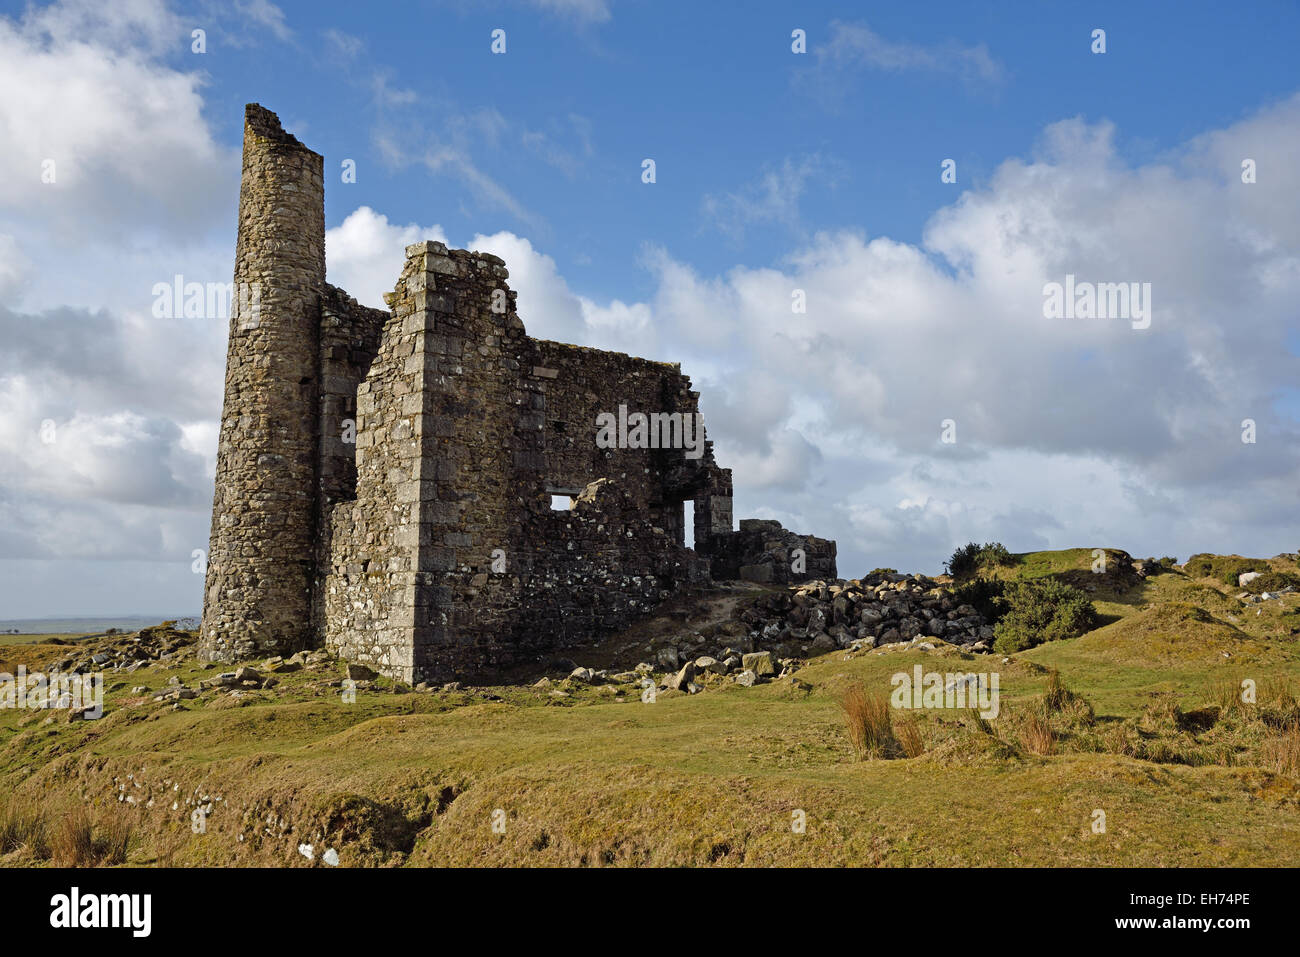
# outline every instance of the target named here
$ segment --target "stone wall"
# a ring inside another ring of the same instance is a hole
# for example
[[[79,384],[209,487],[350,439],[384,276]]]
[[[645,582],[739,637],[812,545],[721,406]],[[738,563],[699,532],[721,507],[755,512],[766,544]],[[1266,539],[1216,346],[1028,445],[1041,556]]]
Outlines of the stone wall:
[[[696,499],[697,491],[709,485],[711,474],[717,471],[710,441],[698,442],[699,458],[687,457],[695,451],[665,443],[662,429],[648,429],[647,436],[655,448],[601,448],[597,443],[597,417],[606,413],[617,420],[625,409],[625,419],[638,414],[696,417],[699,397],[677,364],[650,361],[622,354],[549,341],[536,341],[541,367],[536,371],[546,384],[546,416],[544,428],[546,463],[545,481],[553,492],[574,496],[596,477],[616,478],[623,493],[656,526],[663,528],[676,544],[684,544],[683,501]],[[682,442],[696,437],[693,431],[679,433]],[[670,424],[668,439],[674,437]]]
[[[375,359],[389,312],[361,306],[341,289],[328,285],[322,298],[318,368],[321,387],[319,406],[319,467],[317,497],[317,544],[312,609],[312,628],[314,636],[324,636],[327,630],[326,577],[332,566],[334,537],[331,531],[332,514],[337,503],[355,501],[357,492],[356,443],[358,390]]]
[[[612,398],[649,409],[695,410],[695,397],[675,366],[527,338],[501,259],[428,242],[411,245],[375,358],[357,396],[356,500],[332,507],[330,569],[323,588],[326,644],[344,656],[413,681],[474,677],[629,623],[680,586],[707,578],[707,566],[681,545],[681,500],[690,488],[666,485],[668,474],[701,473],[712,457],[684,467],[683,450],[597,449],[595,420]],[[550,496],[559,488],[576,494],[573,510],[553,511]]]
[[[623,630],[683,587],[709,583],[708,562],[674,540],[670,532],[647,517],[639,501],[640,488],[632,494],[616,479],[603,478],[587,486],[567,511],[549,511],[533,516],[526,531],[530,544],[520,555],[518,572],[523,586],[510,631],[515,660],[537,659],[554,648],[575,647],[603,635]]]
[[[711,537],[707,551],[711,558],[711,574],[714,579],[740,579],[763,583],[787,584],[813,580],[829,580],[837,577],[836,558],[836,543],[831,540],[802,535],[784,529],[780,523],[773,520],[741,519],[739,531],[716,534]],[[804,572],[798,572],[793,568],[796,548],[803,551]]]

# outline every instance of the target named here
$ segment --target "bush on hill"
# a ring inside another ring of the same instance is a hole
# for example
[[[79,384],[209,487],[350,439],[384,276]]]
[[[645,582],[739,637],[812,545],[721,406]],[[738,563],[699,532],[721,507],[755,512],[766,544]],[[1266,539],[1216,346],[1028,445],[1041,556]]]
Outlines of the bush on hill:
[[[1287,587],[1300,588],[1300,576],[1285,572],[1265,571],[1256,578],[1241,586],[1244,590],[1253,594],[1259,594],[1265,592],[1277,592]]]
[[[1008,582],[999,601],[1004,611],[995,628],[995,651],[1009,653],[1026,650],[1044,642],[1076,637],[1091,629],[1096,624],[1096,610],[1085,592],[1052,578]]]
[[[972,542],[956,549],[951,557],[944,565],[948,572],[955,580],[961,581],[975,577],[982,569],[1010,565],[1014,563],[1014,559],[1009,551],[1000,543],[986,543],[982,545]]]
[[[1270,569],[1266,561],[1233,556],[1219,556],[1206,553],[1200,553],[1190,557],[1183,567],[1185,573],[1195,578],[1214,578],[1229,586],[1237,586],[1239,574],[1253,571],[1266,572]]]

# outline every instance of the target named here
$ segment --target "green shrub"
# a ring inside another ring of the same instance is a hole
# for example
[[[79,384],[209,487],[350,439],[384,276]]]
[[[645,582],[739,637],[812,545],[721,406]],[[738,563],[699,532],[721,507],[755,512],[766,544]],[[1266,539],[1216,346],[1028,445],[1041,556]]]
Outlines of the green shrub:
[[[954,589],[953,595],[958,604],[968,604],[975,608],[988,624],[993,625],[1000,619],[1005,609],[1001,600],[1005,590],[1005,583],[999,580],[980,577],[966,582]]]
[[[975,577],[981,569],[1009,565],[1014,562],[1013,555],[1000,543],[986,543],[982,546],[972,542],[956,549],[951,557],[944,565],[948,572],[955,580],[963,580]]]
[[[1196,578],[1214,578],[1230,586],[1236,586],[1240,574],[1253,571],[1267,572],[1269,567],[1266,561],[1230,556],[1219,556],[1206,553],[1201,553],[1190,557],[1183,567],[1184,572]]]
[[[1008,582],[1000,601],[1004,610],[995,630],[995,650],[1004,654],[1026,650],[1044,642],[1075,637],[1091,629],[1096,623],[1096,613],[1091,601],[1083,591],[1052,578]]]
[[[1263,592],[1272,592],[1279,591],[1289,586],[1300,588],[1300,577],[1294,574],[1283,572],[1265,571],[1260,576],[1241,587],[1252,594],[1259,594]]]

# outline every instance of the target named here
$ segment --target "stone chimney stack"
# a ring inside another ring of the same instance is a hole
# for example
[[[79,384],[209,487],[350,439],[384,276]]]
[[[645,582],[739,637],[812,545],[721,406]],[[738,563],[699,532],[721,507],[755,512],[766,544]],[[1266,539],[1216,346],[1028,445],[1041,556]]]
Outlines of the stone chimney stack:
[[[204,659],[229,661],[258,655],[290,653],[311,644],[311,592],[314,570],[318,440],[320,298],[325,286],[323,159],[283,130],[276,115],[256,104],[246,106],[237,247],[222,420],[216,468],[216,484],[199,651]]]

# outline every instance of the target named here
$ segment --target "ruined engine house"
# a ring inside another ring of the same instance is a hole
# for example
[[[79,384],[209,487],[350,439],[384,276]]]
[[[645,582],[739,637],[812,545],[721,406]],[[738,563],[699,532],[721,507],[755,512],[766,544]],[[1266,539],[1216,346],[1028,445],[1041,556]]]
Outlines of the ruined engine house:
[[[698,396],[678,365],[528,337],[503,262],[494,256],[422,241],[411,246],[386,311],[367,308],[325,281],[323,158],[283,130],[276,115],[253,103],[246,108],[234,286],[256,285],[255,308],[243,298],[231,320],[200,649],[209,660],[235,660],[320,646],[407,682],[471,678],[621,629],[683,587],[735,576],[776,582],[835,576],[835,543],[791,534],[773,522],[745,522],[733,532],[731,472],[716,465],[711,442],[689,431],[698,420]],[[686,502],[692,503],[694,548],[685,547]],[[628,435],[642,424],[635,412],[648,416],[640,442]],[[781,556],[799,547],[802,564]],[[552,508],[556,495],[572,506]]]

